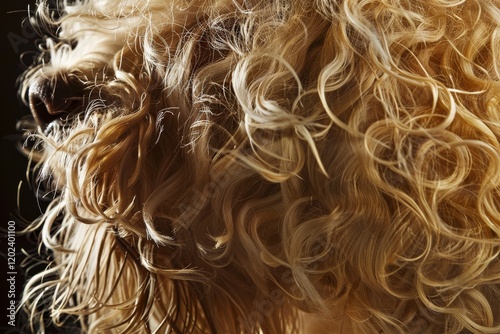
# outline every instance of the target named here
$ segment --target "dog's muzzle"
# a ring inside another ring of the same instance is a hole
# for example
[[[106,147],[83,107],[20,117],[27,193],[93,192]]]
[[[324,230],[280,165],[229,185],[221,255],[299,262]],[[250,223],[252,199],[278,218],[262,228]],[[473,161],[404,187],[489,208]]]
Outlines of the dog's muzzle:
[[[29,92],[29,103],[31,111],[38,126],[43,130],[52,122],[58,120],[63,120],[69,116],[78,113],[82,111],[83,101],[83,87],[81,84],[72,82],[60,84],[63,81],[46,78],[39,78],[30,85]]]

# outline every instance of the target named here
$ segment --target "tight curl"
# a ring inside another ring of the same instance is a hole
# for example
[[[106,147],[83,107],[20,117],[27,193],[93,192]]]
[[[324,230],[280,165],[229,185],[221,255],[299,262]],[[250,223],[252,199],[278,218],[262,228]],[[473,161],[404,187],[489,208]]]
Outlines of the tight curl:
[[[321,322],[325,328],[343,333],[500,333],[500,2],[496,0],[233,0],[67,0],[54,7],[40,0],[33,20],[39,28],[52,27],[53,35],[45,39],[40,60],[23,76],[22,96],[42,82],[57,91],[62,87],[79,87],[72,103],[79,104],[79,112],[60,118],[31,136],[38,138],[39,180],[53,188],[54,199],[44,215],[34,222],[30,230],[41,229],[41,241],[53,255],[53,264],[30,280],[24,291],[23,303],[35,332],[44,333],[48,308],[51,322],[62,326],[69,315],[77,317],[84,333],[303,333],[307,316]]]

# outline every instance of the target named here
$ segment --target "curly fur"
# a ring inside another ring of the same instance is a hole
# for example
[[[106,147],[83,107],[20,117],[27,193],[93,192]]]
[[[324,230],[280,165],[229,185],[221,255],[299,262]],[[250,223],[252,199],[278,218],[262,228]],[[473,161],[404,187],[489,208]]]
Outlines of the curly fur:
[[[24,75],[23,96],[45,79],[56,90],[66,85],[78,85],[83,92],[70,101],[82,110],[56,119],[39,131],[40,181],[50,184],[55,194],[51,206],[31,229],[42,228],[42,242],[55,254],[53,264],[27,284],[22,302],[31,315],[33,331],[45,331],[39,308],[49,306],[51,321],[62,325],[69,314],[78,316],[84,333],[303,333],[306,316],[319,322],[330,333],[500,333],[500,2],[496,0],[317,0],[313,1],[287,0],[96,0],[66,1],[54,12],[44,0],[40,0],[34,19],[40,28],[55,28],[54,36],[46,38],[40,62]]]

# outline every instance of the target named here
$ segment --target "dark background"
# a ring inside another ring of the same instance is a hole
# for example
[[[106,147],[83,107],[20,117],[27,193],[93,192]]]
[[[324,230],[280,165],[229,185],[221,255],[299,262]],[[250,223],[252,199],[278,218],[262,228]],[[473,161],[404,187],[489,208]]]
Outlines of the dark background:
[[[21,314],[16,315],[17,326],[13,327],[9,326],[6,306],[9,301],[8,294],[10,287],[7,281],[7,274],[10,270],[7,265],[7,253],[9,245],[7,241],[6,231],[9,221],[14,221],[17,233],[22,230],[26,221],[30,221],[39,216],[44,205],[35,198],[33,189],[26,180],[28,160],[16,146],[20,139],[20,133],[16,129],[16,123],[24,114],[29,114],[29,110],[21,101],[18,95],[17,79],[21,74],[32,62],[37,52],[37,43],[40,39],[25,20],[28,16],[29,10],[33,11],[35,0],[3,0],[0,4],[0,55],[1,59],[0,120],[0,253],[1,257],[0,268],[1,275],[0,288],[0,333],[28,333],[23,327],[27,322],[25,317]],[[15,290],[18,299],[25,283],[25,274],[27,266],[23,266],[21,262],[26,261],[26,253],[36,253],[36,234],[17,235],[15,239],[15,259],[16,263]],[[64,333],[49,328],[46,333]],[[29,272],[33,273],[40,269],[32,268]]]
[[[1,71],[0,80],[2,81],[0,103],[1,152],[0,157],[0,204],[2,211],[0,227],[7,223],[9,216],[16,208],[16,193],[19,182],[25,179],[27,160],[16,147],[16,141],[20,133],[16,131],[15,124],[20,117],[29,112],[28,108],[22,104],[17,92],[18,87],[15,81],[26,68],[32,60],[36,51],[36,34],[27,24],[23,24],[23,20],[28,16],[28,5],[35,0],[17,0],[15,1],[2,1],[0,8],[1,43],[0,41]]]

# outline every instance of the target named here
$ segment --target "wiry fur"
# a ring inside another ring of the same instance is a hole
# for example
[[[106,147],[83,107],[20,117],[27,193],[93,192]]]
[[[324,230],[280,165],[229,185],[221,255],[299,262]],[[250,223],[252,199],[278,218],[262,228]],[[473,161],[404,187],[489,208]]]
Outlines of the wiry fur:
[[[42,227],[43,243],[54,253],[54,265],[30,280],[24,292],[24,305],[31,313],[34,328],[41,330],[37,305],[49,305],[51,319],[58,324],[69,314],[78,316],[85,333],[290,333],[303,331],[302,314],[311,314],[325,324],[327,332],[384,333],[500,333],[500,2],[496,0],[336,0],[209,0],[88,0],[64,3],[55,17],[44,0],[40,0],[35,18],[40,26],[58,26],[56,36],[44,44],[51,61],[42,61],[24,76],[24,93],[42,77],[49,80],[55,92],[63,85],[78,85],[83,93],[74,97],[82,111],[57,120],[37,135],[43,148],[40,178],[58,192],[48,210],[32,228]]]

